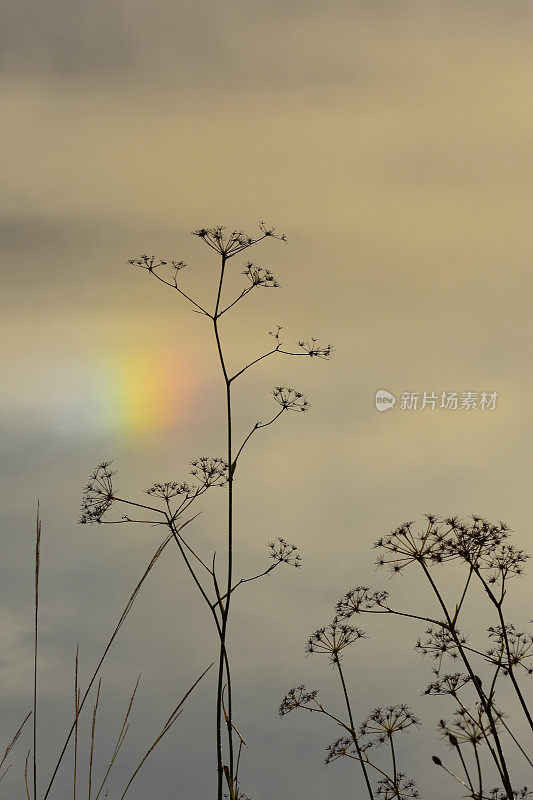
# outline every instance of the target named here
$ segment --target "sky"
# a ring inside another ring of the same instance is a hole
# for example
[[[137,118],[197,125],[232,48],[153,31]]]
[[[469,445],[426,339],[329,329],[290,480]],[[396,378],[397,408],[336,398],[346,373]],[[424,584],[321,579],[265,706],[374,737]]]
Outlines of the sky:
[[[255,233],[261,219],[286,234],[287,243],[268,240],[249,253],[255,263],[271,268],[281,288],[251,293],[225,320],[223,335],[230,362],[237,368],[270,347],[268,332],[281,325],[286,343],[315,336],[335,347],[331,361],[272,358],[239,380],[235,398],[236,435],[241,437],[272,412],[272,386],[291,385],[310,396],[309,414],[285,415],[250,445],[236,488],[236,570],[246,576],[268,562],[264,543],[279,535],[301,547],[303,570],[280,569],[236,598],[231,630],[238,725],[247,741],[242,788],[255,799],[313,800],[354,790],[352,764],[323,765],[324,747],[339,734],[319,718],[277,718],[277,707],[288,688],[305,682],[340,709],[339,689],[325,660],[303,657],[309,633],[330,621],[335,602],[351,585],[387,586],[403,604],[426,610],[432,602],[421,581],[375,573],[373,541],[408,519],[423,524],[423,513],[478,515],[510,524],[517,546],[531,550],[531,272],[533,7],[525,1],[282,2],[101,0],[88,4],[5,0],[0,11],[2,123],[2,382],[0,391],[2,560],[1,741],[7,742],[31,706],[33,554],[37,499],[42,517],[39,774],[44,784],[71,717],[74,653],[79,643],[81,680],[85,682],[135,583],[162,538],[157,528],[77,525],[82,489],[95,463],[112,458],[121,490],[139,498],[152,482],[184,478],[191,458],[224,453],[224,396],[210,329],[176,294],[125,262],[144,252],[188,262],[182,281],[196,297],[214,300],[217,260],[190,231],[219,224]],[[147,582],[104,668],[98,766],[101,772],[138,673],[143,672],[130,731],[114,773],[110,797],[116,796],[180,697],[217,653],[214,632],[175,553],[167,550]],[[448,800],[455,787],[435,781],[432,752],[449,755],[434,730],[443,708],[420,694],[431,678],[430,665],[412,652],[418,629],[371,618],[360,623],[370,635],[345,657],[358,720],[378,705],[408,702],[424,721],[422,732],[404,740],[404,763],[427,799]],[[213,679],[210,675],[131,788],[131,800],[148,796],[213,797]],[[219,548],[223,496],[208,499],[192,534],[204,554]],[[440,397],[453,392],[496,393],[495,408],[440,409]],[[526,578],[514,584],[508,608],[519,629],[529,625],[531,592]],[[24,760],[31,736],[26,730],[3,784],[8,797],[22,792]],[[482,599],[472,600],[473,638],[483,637]],[[378,413],[374,397],[381,388],[396,396],[395,408]],[[71,761],[57,784],[57,800],[70,797]],[[402,408],[403,393],[418,394],[418,408]],[[243,264],[233,260],[233,287],[241,286]],[[515,761],[521,785],[527,780],[523,761]],[[438,400],[422,408],[424,391]]]

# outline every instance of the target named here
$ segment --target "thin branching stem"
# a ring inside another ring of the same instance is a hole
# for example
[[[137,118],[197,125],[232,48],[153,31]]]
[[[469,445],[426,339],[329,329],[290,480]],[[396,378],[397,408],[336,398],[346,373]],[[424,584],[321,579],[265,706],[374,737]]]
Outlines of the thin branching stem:
[[[248,434],[242,443],[233,460],[231,468],[234,472],[239,458],[245,446],[248,442],[252,436],[257,430],[267,427],[275,422],[281,415],[286,409],[282,407],[269,422],[264,423],[262,422],[257,422],[252,429]]]
[[[467,765],[464,758],[461,747],[460,747],[459,743],[455,738],[453,744],[457,752],[463,768],[468,784],[473,795],[475,794],[472,782]]]
[[[350,726],[350,734],[353,740],[363,773],[370,800],[374,797],[371,786],[365,763],[356,733],[349,697],[347,690],[343,672],[338,655],[335,659],[335,665],[338,671],[342,687],[349,718]]]
[[[502,633],[507,659],[506,669],[508,673],[522,708],[530,727],[533,732],[533,718],[530,712],[526,701],[518,683],[514,672],[507,629],[507,625],[504,618],[502,608],[504,596],[503,586],[502,589],[502,596],[500,600],[497,599],[478,569],[475,570],[477,576],[481,582],[484,589],[497,611]]]
[[[500,774],[508,800],[513,800],[513,792],[508,772],[506,763],[491,707],[484,693],[468,659],[444,600],[422,557],[419,562],[430,584],[445,615],[449,631],[472,681],[488,719],[494,741],[497,751],[497,758],[487,740],[488,745]]]
[[[217,729],[218,800],[222,800],[223,775],[224,771],[222,741],[222,697],[224,682],[225,663],[227,658],[226,645],[226,639],[233,573],[233,471],[229,467],[228,482],[227,562],[227,597],[225,605],[221,610],[220,650],[218,670],[216,723]],[[231,383],[227,370],[223,353],[218,323],[219,312],[226,264],[227,256],[223,253],[221,257],[221,265],[217,296],[213,318],[214,332],[219,360],[225,384],[227,439],[227,462],[229,466],[233,463],[232,454],[232,418]],[[233,737],[231,724],[232,716],[232,701],[231,682],[228,678],[228,701],[227,724],[230,767],[230,775],[233,775]]]

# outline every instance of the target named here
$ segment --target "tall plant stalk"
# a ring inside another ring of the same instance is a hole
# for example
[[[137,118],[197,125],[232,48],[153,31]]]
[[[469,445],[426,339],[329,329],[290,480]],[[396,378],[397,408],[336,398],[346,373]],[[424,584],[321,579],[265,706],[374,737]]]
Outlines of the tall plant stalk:
[[[270,348],[232,372],[226,355],[221,327],[221,318],[256,288],[277,288],[279,284],[269,269],[246,262],[242,273],[248,282],[237,295],[227,300],[226,279],[230,260],[268,238],[286,241],[261,222],[259,233],[253,237],[238,231],[227,232],[221,227],[200,229],[192,233],[218,255],[219,265],[214,302],[210,303],[193,298],[182,286],[180,272],[186,265],[181,261],[156,261],[155,256],[144,255],[127,263],[145,270],[160,282],[173,289],[192,306],[194,311],[210,320],[223,384],[226,450],[225,458],[201,458],[191,462],[193,481],[171,481],[152,485],[146,492],[161,503],[162,507],[132,501],[114,491],[110,462],[103,462],[95,471],[86,487],[81,522],[162,524],[168,527],[193,583],[207,605],[215,626],[218,640],[218,668],[216,694],[216,725],[217,800],[222,800],[225,790],[231,800],[241,797],[233,736],[243,742],[234,725],[233,695],[228,642],[230,611],[233,593],[240,587],[268,574],[282,562],[299,568],[300,560],[296,547],[280,537],[267,545],[272,564],[256,574],[236,580],[234,574],[235,537],[234,522],[235,473],[244,450],[258,430],[270,426],[286,411],[306,412],[310,405],[302,393],[283,386],[274,387],[272,395],[279,408],[268,421],[257,421],[241,442],[235,443],[233,404],[233,385],[244,373],[266,359],[279,354],[328,359],[332,351],[331,345],[322,346],[317,339],[296,342],[296,349],[286,349],[281,339],[281,326],[269,332],[273,340]],[[227,492],[224,576],[217,574],[215,554],[208,558],[201,556],[182,533],[181,516],[210,488],[226,486]],[[128,513],[117,519],[103,518],[115,503],[124,503]]]
[[[34,800],[37,800],[37,685],[38,663],[38,626],[39,604],[40,555],[41,531],[40,506],[38,501],[37,509],[36,526],[35,557],[34,607],[34,663],[33,686],[33,794]]]

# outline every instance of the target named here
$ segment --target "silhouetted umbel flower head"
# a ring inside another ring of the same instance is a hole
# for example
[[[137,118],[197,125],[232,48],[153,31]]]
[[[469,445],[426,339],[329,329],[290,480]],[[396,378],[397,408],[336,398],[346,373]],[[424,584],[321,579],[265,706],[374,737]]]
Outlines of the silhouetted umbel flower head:
[[[442,676],[428,685],[424,692],[427,695],[448,695],[456,697],[458,693],[465,685],[471,681],[470,676],[462,673],[454,673],[452,674],[446,674]]]
[[[449,630],[445,628],[438,628],[430,627],[425,632],[424,638],[420,637],[415,644],[415,649],[419,651],[424,655],[429,655],[439,662],[437,669],[437,674],[440,670],[443,657],[448,656],[453,659],[458,659],[458,644],[465,645],[468,639],[456,630],[455,633],[457,640],[453,637]]]
[[[431,534],[434,523],[432,516],[426,530],[421,533],[414,533],[413,528],[413,522],[405,522],[390,534],[379,539],[374,546],[382,551],[377,560],[377,565],[381,567],[386,566],[394,573],[399,573],[413,562],[440,561],[440,543],[435,542]]]
[[[419,726],[420,722],[413,714],[409,706],[402,704],[403,705],[391,706],[384,708],[380,707],[376,708],[360,726],[360,732],[361,736],[368,737],[374,745],[379,745],[384,743],[398,732],[403,731],[413,726]]]
[[[324,346],[319,344],[319,340],[315,338],[311,338],[310,340],[297,342],[298,347],[302,349],[308,356],[328,359],[331,355],[334,347],[330,344]]]
[[[459,744],[463,744],[467,743],[475,745],[481,744],[485,738],[492,735],[491,727],[487,718],[481,705],[477,704],[476,709],[472,711],[465,707],[462,707],[455,711],[451,722],[443,719],[440,720],[437,729],[442,738],[448,741],[451,746],[456,746],[455,741]],[[494,710],[497,723],[499,714]]]
[[[531,659],[533,659],[533,636],[517,631],[513,624],[508,624],[504,627],[500,626],[488,628],[489,637],[495,642],[495,646],[487,650],[486,657],[489,662],[501,666],[504,674],[508,674],[510,669],[518,666],[524,669],[529,675],[533,675],[533,669],[531,665]]]
[[[509,532],[508,526],[502,522],[494,524],[479,516],[473,515],[466,523],[457,517],[449,517],[441,520],[434,515],[427,515],[429,522],[428,530],[425,535],[428,543],[427,558],[435,562],[443,562],[455,560],[461,560],[478,572],[487,571],[492,573],[488,579],[489,583],[496,583],[500,580],[523,573],[525,563],[529,557],[526,553],[507,543]]]
[[[286,540],[279,536],[275,541],[268,543],[269,555],[277,564],[281,563],[285,563],[299,569],[302,566],[301,559],[297,546],[293,544],[289,544]]]
[[[352,737],[340,737],[326,748],[325,764],[327,765],[341,758],[346,757],[354,759],[358,758],[357,752],[355,748],[354,742]],[[364,752],[367,748],[360,743],[359,746],[361,752]]]
[[[387,776],[378,782],[376,793],[378,797],[383,798],[383,800],[417,800],[420,796],[415,781],[407,778],[403,772],[399,772],[394,780]]]
[[[346,619],[357,613],[361,613],[365,611],[369,611],[377,606],[381,607],[385,604],[389,595],[388,591],[380,590],[372,592],[369,587],[359,586],[348,591],[336,605],[336,611],[337,617]]]
[[[307,691],[304,685],[301,685],[290,689],[283,699],[279,709],[279,715],[282,717],[294,710],[298,708],[304,707],[311,703],[316,702],[316,698],[318,695],[318,690]]]
[[[179,483],[174,481],[168,481],[163,483],[155,483],[146,490],[147,494],[167,501],[175,497],[182,495],[189,496],[194,490],[188,483],[184,482]]]
[[[224,486],[228,480],[228,467],[227,462],[221,458],[202,457],[191,462],[192,469],[190,470],[190,474],[195,477],[199,485],[208,488],[212,486]]]
[[[261,286],[267,288],[279,288],[279,284],[270,270],[262,267],[255,266],[252,262],[248,262],[242,274],[248,278],[252,286]]]
[[[227,463],[224,459],[216,457],[201,457],[191,462],[191,468],[188,473],[194,478],[194,482],[186,482],[169,481],[162,483],[155,483],[146,490],[147,494],[167,501],[180,496],[187,500],[197,497],[213,486],[222,487],[228,482],[228,470]]]
[[[362,638],[366,638],[366,634],[360,629],[344,623],[335,620],[326,627],[321,628],[314,632],[309,639],[306,646],[306,654],[319,653],[326,654],[334,664],[340,662],[340,655],[341,651],[355,642]]]
[[[111,461],[107,462],[103,462],[96,467],[84,489],[81,510],[80,524],[87,524],[96,522],[100,523],[104,515],[116,498],[112,483],[112,478],[116,473],[110,469]]]
[[[223,226],[219,225],[211,228],[200,228],[192,232],[192,235],[196,236],[206,244],[222,256],[229,258],[249,247],[261,240],[265,238],[274,238],[282,241],[286,241],[285,234],[277,235],[275,228],[267,227],[264,222],[260,222],[259,227],[259,234],[254,237],[240,230],[234,230],[230,232]]]
[[[128,259],[126,263],[139,268],[144,269],[151,273],[155,272],[160,268],[169,267],[173,272],[176,279],[178,272],[187,266],[185,262],[172,260],[161,260],[157,261],[154,255],[141,254],[140,258],[134,259]]]
[[[273,389],[272,393],[277,403],[281,406],[283,410],[289,410],[299,412],[305,412],[310,408],[310,404],[303,394],[291,388],[279,386]]]

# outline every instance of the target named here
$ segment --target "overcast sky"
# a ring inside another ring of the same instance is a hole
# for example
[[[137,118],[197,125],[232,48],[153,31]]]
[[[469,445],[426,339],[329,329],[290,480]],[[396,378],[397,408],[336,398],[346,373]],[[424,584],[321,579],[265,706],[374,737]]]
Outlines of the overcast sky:
[[[223,336],[235,367],[269,347],[268,330],[282,324],[287,342],[315,336],[336,346],[331,362],[273,359],[241,381],[236,395],[236,431],[241,437],[272,409],[271,386],[287,383],[310,394],[310,414],[286,416],[256,439],[237,485],[237,570],[245,576],[265,562],[264,542],[279,534],[301,546],[305,569],[279,571],[235,602],[232,628],[237,725],[249,743],[243,767],[243,788],[256,800],[343,797],[354,784],[350,763],[323,767],[323,749],[338,733],[313,717],[277,719],[277,706],[288,687],[305,682],[340,708],[339,692],[328,664],[303,657],[308,634],[331,619],[333,604],[351,584],[387,585],[403,603],[426,609],[430,600],[421,583],[374,573],[373,541],[405,520],[421,520],[425,511],[503,519],[513,528],[518,546],[531,549],[531,335],[533,8],[530,2],[369,2],[98,0],[89,4],[4,0],[0,12],[2,116],[2,338],[2,607],[0,669],[4,712],[0,724],[5,743],[31,705],[33,529],[37,497],[42,511],[41,780],[45,781],[71,712],[72,663],[79,642],[82,679],[86,679],[135,582],[161,539],[159,529],[77,526],[81,490],[96,462],[113,458],[121,490],[134,497],[155,480],[182,479],[192,457],[224,452],[223,395],[209,328],[169,290],[124,263],[144,251],[188,262],[183,280],[198,296],[213,298],[216,260],[189,231],[216,223],[254,231],[263,219],[288,235],[286,244],[268,240],[249,255],[274,272],[282,288],[252,295],[227,318]],[[100,772],[138,672],[143,673],[135,718],[111,787],[116,794],[180,696],[217,653],[214,631],[175,553],[168,551],[136,604],[104,671]],[[345,658],[359,720],[378,704],[409,703],[424,721],[424,734],[412,734],[403,755],[426,800],[449,800],[453,787],[434,784],[433,752],[447,753],[433,729],[446,709],[421,696],[431,670],[411,649],[419,630],[370,620],[369,638]],[[131,790],[131,799],[175,796],[189,800],[213,796],[215,677],[209,676]],[[401,393],[497,392],[495,409],[401,409]],[[193,533],[207,558],[220,539],[220,496],[208,504]],[[7,798],[23,792],[23,764],[30,739],[28,731],[4,784]],[[530,620],[528,579],[516,583],[509,601],[519,628]],[[380,388],[396,395],[396,407],[378,414],[373,397]],[[56,797],[69,798],[68,770]]]

